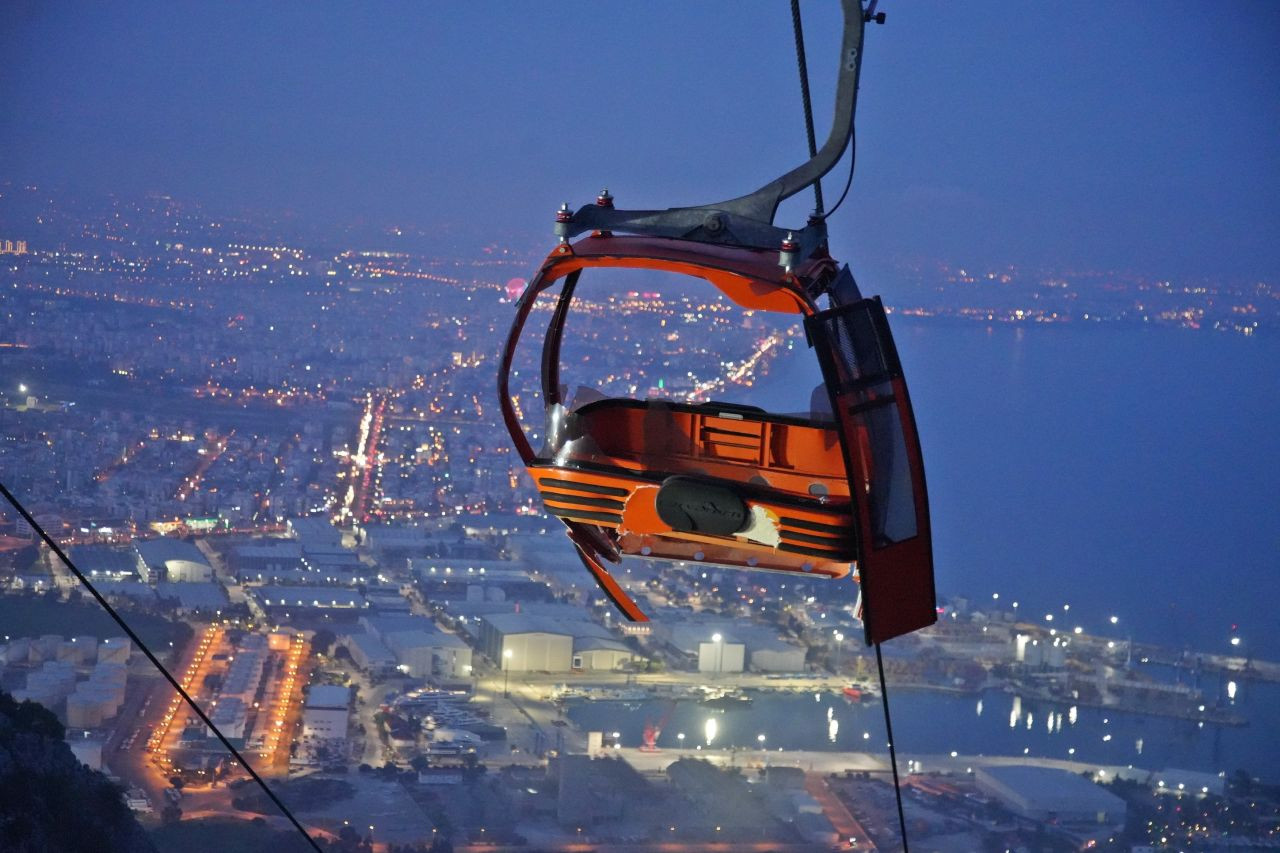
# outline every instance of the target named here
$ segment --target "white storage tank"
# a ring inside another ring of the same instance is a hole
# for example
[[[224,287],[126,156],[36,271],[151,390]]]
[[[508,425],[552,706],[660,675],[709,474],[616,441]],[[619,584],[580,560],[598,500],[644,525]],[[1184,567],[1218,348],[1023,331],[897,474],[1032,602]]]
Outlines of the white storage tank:
[[[103,663],[116,663],[127,664],[132,651],[131,641],[126,637],[112,637],[104,640],[98,645],[98,662]]]
[[[68,697],[66,719],[68,728],[90,729],[102,726],[103,716],[102,701],[92,693],[78,692]]]

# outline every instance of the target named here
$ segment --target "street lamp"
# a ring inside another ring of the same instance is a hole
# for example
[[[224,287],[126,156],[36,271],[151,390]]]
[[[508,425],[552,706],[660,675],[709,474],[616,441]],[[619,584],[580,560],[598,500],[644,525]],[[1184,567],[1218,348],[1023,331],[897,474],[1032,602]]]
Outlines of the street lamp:
[[[685,738],[685,733],[681,732],[677,734],[680,749],[683,749],[683,745]]]
[[[508,686],[509,672],[509,664],[513,654],[512,650],[508,648],[503,650],[504,691],[503,692],[504,698],[509,696]]]
[[[716,671],[718,674],[723,672],[723,636],[718,632],[712,635],[712,641],[717,647],[718,652],[717,659],[717,666]]]
[[[840,658],[844,636],[839,630],[832,632],[837,646],[835,666],[835,671],[838,676],[840,669]]]

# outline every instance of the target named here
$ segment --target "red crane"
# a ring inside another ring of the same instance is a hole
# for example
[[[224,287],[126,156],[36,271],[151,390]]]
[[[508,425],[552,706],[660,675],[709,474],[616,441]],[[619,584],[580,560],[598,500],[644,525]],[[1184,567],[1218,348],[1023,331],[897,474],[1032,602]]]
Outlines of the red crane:
[[[669,720],[676,706],[676,702],[671,702],[668,706],[660,720],[655,723],[651,718],[646,721],[642,737],[643,741],[639,749],[646,752],[654,752],[659,751],[656,742],[666,724]]]

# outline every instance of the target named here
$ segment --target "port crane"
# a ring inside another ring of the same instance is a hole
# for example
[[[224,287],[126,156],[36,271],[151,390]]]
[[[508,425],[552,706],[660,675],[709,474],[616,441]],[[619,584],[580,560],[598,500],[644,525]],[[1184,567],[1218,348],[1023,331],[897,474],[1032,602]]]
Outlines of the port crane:
[[[642,733],[642,743],[639,750],[649,752],[658,752],[657,741],[673,714],[677,704],[671,700],[667,705],[661,717],[655,721],[651,718],[646,720]]]

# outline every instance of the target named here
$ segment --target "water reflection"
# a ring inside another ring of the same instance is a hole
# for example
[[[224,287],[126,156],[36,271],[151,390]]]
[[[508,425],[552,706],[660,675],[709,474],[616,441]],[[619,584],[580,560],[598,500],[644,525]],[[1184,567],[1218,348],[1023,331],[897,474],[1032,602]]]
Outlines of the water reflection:
[[[1260,726],[1222,729],[1177,720],[1138,716],[1114,709],[1096,709],[1084,705],[1056,704],[1026,696],[988,692],[982,698],[983,712],[978,715],[978,696],[940,696],[919,692],[895,709],[894,728],[905,748],[924,754],[957,750],[960,754],[1015,755],[1029,754],[1066,758],[1068,745],[1076,748],[1075,756],[1106,764],[1147,761],[1193,765],[1192,769],[1214,772],[1253,765],[1260,768],[1280,766],[1274,739],[1260,738]],[[757,734],[766,733],[770,748],[820,750],[874,750],[883,747],[882,709],[876,704],[849,704],[833,693],[821,693],[811,712],[812,687],[799,695],[759,692],[752,705],[712,714],[695,703],[680,703],[669,722],[671,731],[687,731],[701,749],[757,748]],[[656,699],[633,711],[613,702],[583,703],[570,711],[575,723],[585,730],[622,731],[627,740],[641,741],[645,721],[667,713],[666,706]],[[936,724],[941,717],[967,717],[968,725],[943,729]],[[1225,707],[1228,681],[1224,677],[1219,688]],[[1269,694],[1280,705],[1279,687]],[[1071,744],[1063,743],[1063,735],[1070,733]],[[1244,691],[1241,681],[1236,707]]]

